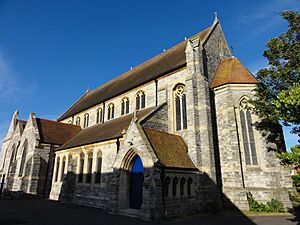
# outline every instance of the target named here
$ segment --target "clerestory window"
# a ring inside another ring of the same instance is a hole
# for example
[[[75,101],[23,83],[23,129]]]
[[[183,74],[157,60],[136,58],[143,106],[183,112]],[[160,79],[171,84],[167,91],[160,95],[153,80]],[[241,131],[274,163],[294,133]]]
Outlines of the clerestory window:
[[[129,112],[129,98],[126,97],[122,99],[121,102],[121,115],[128,114]]]
[[[146,100],[145,92],[141,90],[137,92],[136,97],[136,110],[139,110],[145,108]]]
[[[107,119],[109,120],[114,118],[114,104],[112,103],[111,102],[108,106],[108,112]]]
[[[96,114],[97,119],[96,122],[98,123],[102,123],[103,121],[103,112],[102,108],[98,108],[100,109],[97,109],[97,116]]]

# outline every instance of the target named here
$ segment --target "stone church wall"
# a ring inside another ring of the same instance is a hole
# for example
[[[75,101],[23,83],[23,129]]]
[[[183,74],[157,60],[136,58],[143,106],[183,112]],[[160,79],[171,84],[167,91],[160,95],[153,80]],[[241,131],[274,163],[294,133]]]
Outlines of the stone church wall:
[[[291,180],[286,169],[282,167],[273,152],[268,152],[266,145],[266,141],[258,131],[253,126],[258,165],[246,165],[244,152],[242,142],[241,129],[239,117],[239,101],[244,96],[253,97],[253,90],[256,85],[226,85],[216,89],[216,107],[219,139],[223,189],[224,194],[240,209],[244,210],[248,210],[248,204],[246,196],[246,192],[250,191],[257,200],[265,202],[269,201],[275,197],[282,201],[286,207],[291,207],[288,195],[287,190],[291,189],[292,185]],[[253,123],[257,121],[257,117],[253,116]]]

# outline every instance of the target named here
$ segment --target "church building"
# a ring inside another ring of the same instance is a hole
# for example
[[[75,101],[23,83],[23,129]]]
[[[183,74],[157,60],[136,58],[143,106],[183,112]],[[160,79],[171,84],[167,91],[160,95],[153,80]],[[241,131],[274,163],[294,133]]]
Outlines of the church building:
[[[251,192],[258,201],[265,202],[275,198],[281,201],[287,207],[291,207],[288,192],[293,187],[288,169],[281,166],[273,151],[269,151],[270,146],[274,149],[279,148],[280,141],[269,140],[270,135],[274,135],[273,131],[263,131],[253,124],[261,121],[251,110],[249,100],[254,98],[254,90],[258,81],[249,71],[230,51],[219,21],[216,17],[211,26],[123,74],[97,88],[87,92],[80,98],[56,121],[50,121],[30,115],[27,122],[18,119],[17,112],[14,116],[6,138],[4,139],[0,161],[0,175],[5,176],[5,191],[20,191],[64,202],[102,208],[111,213],[135,216],[149,220],[209,211],[218,211],[226,207],[248,210],[247,192]]]

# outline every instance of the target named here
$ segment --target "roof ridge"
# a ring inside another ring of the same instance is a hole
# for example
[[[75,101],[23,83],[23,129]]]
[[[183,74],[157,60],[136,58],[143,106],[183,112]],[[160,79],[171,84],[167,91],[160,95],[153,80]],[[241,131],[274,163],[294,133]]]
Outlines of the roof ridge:
[[[186,42],[190,39],[193,39],[200,35],[203,32],[208,30],[214,26],[214,24],[212,24],[212,25],[197,33],[188,38],[187,39],[180,42],[176,44],[164,51],[148,59],[140,64],[139,64],[131,69],[115,77],[107,82],[92,90],[87,93],[89,93],[94,92],[102,87],[111,83],[116,79],[123,75],[124,75],[131,71],[136,70],[143,65],[147,64],[148,63],[153,60],[153,59],[157,57],[168,53],[172,50],[180,45],[185,43]]]
[[[38,117],[35,119],[47,121],[49,122],[56,123],[68,126],[71,126],[80,127],[80,126],[72,124],[66,123],[65,123],[58,121],[47,119]]]
[[[168,132],[159,130],[152,128],[147,127],[143,127],[143,129],[150,130],[158,132],[167,134],[179,137],[182,137],[180,135]]]
[[[136,87],[151,81],[172,71],[180,68],[186,65],[186,58],[185,51],[188,40],[197,37],[201,39],[206,39],[208,34],[215,27],[216,23],[213,23],[212,25],[205,29],[199,32],[187,39],[176,44],[170,48],[154,56],[138,65],[132,69],[128,70],[105,83],[90,91],[85,95],[78,100],[61,115],[58,121],[62,120],[79,112],[81,112],[87,109],[111,98],[115,97],[115,96],[128,91]],[[118,84],[125,81],[130,84],[118,89]],[[105,90],[110,88],[110,85],[112,90]],[[92,99],[96,96],[96,99]]]

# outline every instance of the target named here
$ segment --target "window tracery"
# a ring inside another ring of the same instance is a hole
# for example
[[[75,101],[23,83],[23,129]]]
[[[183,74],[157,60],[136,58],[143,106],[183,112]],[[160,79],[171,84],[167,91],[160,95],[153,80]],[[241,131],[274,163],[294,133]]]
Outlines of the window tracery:
[[[182,84],[180,84],[176,86],[174,90],[175,106],[175,115],[176,121],[175,119],[176,124],[176,128],[177,132],[179,130],[187,129],[187,119],[186,100],[186,93],[185,86]]]
[[[239,109],[240,119],[241,133],[242,139],[245,158],[246,165],[258,165],[256,150],[254,134],[252,120],[251,111],[250,113],[251,107],[248,103],[248,99],[247,98],[243,98],[240,102]]]

